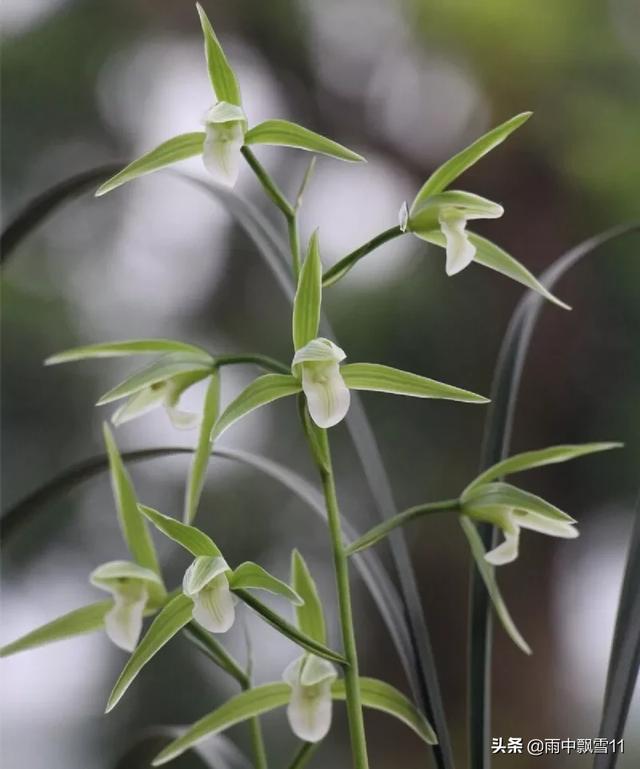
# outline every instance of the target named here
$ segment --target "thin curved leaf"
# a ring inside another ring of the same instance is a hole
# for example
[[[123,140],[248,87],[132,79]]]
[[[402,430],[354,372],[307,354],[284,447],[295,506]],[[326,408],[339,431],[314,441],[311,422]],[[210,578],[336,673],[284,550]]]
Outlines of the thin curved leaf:
[[[302,604],[295,609],[298,628],[304,633],[322,644],[326,644],[326,631],[324,615],[322,605],[315,581],[313,579],[306,563],[299,551],[294,549],[291,561],[291,582],[294,589],[302,599]]]
[[[516,473],[546,465],[560,463],[593,453],[622,447],[623,443],[615,442],[601,442],[597,443],[574,445],[560,445],[514,455],[493,465],[480,474],[466,487],[461,496],[463,498],[476,487],[484,483]]]
[[[111,431],[105,422],[103,428],[104,441],[108,453],[112,488],[116,504],[119,523],[126,544],[134,560],[140,565],[160,575],[160,569],[155,549],[145,521],[138,508],[137,497],[130,477],[125,467]]]
[[[118,166],[113,164],[89,170],[73,176],[48,189],[28,202],[10,222],[3,231],[0,240],[0,263],[4,266],[22,241],[32,232],[52,213],[56,211],[58,207],[74,198],[79,196],[89,189],[93,190],[96,183],[110,176],[118,170]]]
[[[0,648],[0,657],[5,657],[20,652],[61,640],[95,631],[104,627],[104,616],[113,606],[113,601],[105,600],[72,611],[30,632],[18,639]]]
[[[169,601],[155,618],[148,630],[132,654],[117,680],[109,697],[105,712],[110,712],[118,703],[144,666],[161,648],[192,619],[193,601],[183,594],[179,594]]]
[[[527,654],[531,654],[531,650],[514,623],[503,599],[496,580],[494,569],[485,559],[486,551],[479,534],[474,524],[468,517],[463,515],[460,519],[460,523],[469,543],[472,554],[478,571],[483,581],[496,613],[508,635],[519,648]]]
[[[225,410],[215,425],[212,435],[213,441],[238,420],[260,407],[281,398],[298,393],[302,389],[299,381],[291,375],[275,374],[266,374],[253,381]]]
[[[492,404],[487,415],[481,459],[482,470],[502,460],[508,455],[518,392],[529,346],[544,302],[540,294],[528,294],[521,299],[511,318],[499,352],[492,387]],[[472,576],[469,608],[470,618],[470,656],[469,660],[470,680],[470,769],[488,769],[490,761],[486,736],[490,733],[489,717],[490,697],[486,684],[488,679],[487,668],[491,663],[490,644],[491,633],[490,604],[480,575],[474,572]],[[581,243],[556,260],[541,276],[541,282],[548,290],[552,290],[561,277],[583,258],[602,246],[619,238],[640,230],[640,221],[612,228]],[[496,530],[486,523],[477,528],[484,548],[489,549],[497,544]]]
[[[515,116],[486,133],[463,150],[448,160],[433,173],[421,188],[413,202],[411,209],[413,211],[422,204],[431,196],[443,190],[465,171],[502,142],[513,132],[531,117],[532,112],[524,112]]]
[[[451,400],[473,403],[487,403],[488,399],[474,393],[415,374],[379,364],[366,363],[343,364],[341,371],[344,381],[350,389],[374,391],[423,398],[433,398]]]
[[[322,296],[322,269],[317,230],[311,236],[307,255],[301,270],[293,307],[293,342],[296,351],[318,336],[318,332],[320,320]]]
[[[145,505],[139,505],[140,512],[146,517],[161,531],[168,537],[182,546],[196,557],[208,556],[213,557],[221,557],[221,551],[210,537],[195,527],[181,522],[169,516],[163,514]]]
[[[200,425],[197,446],[191,464],[185,495],[185,506],[183,518],[187,524],[192,523],[195,518],[204,485],[205,477],[212,448],[211,436],[214,425],[219,413],[220,385],[220,379],[218,371],[214,371],[211,376],[204,402],[202,419]]]
[[[100,186],[94,195],[99,197],[132,180],[160,169],[166,166],[197,155],[202,154],[205,136],[205,132],[192,132],[173,137],[131,163]]]
[[[336,142],[299,125],[285,120],[273,119],[259,124],[251,128],[245,135],[245,143],[249,145],[256,144],[279,145],[313,152],[325,155],[341,160],[351,162],[366,162],[363,157]]]
[[[50,356],[44,361],[45,365],[54,365],[88,359],[121,357],[148,354],[184,353],[193,356],[201,356],[205,361],[212,362],[212,358],[207,351],[194,345],[167,339],[137,339],[127,341],[109,342],[73,348]]]
[[[300,606],[304,601],[298,593],[283,581],[273,576],[262,567],[255,563],[251,562],[244,562],[234,570],[232,575],[229,580],[229,585],[232,591],[240,589],[257,589],[266,591],[284,598],[296,606]]]
[[[210,22],[202,6],[197,2],[196,7],[199,15],[204,37],[205,53],[208,68],[209,76],[213,89],[218,100],[239,106],[241,105],[241,95],[236,76],[227,59]]]
[[[405,695],[392,686],[380,680],[366,677],[359,678],[362,703],[365,707],[384,712],[400,720],[428,744],[433,745],[437,743],[437,737],[432,727],[424,716]],[[345,684],[343,680],[336,680],[332,686],[332,697],[341,700],[346,700]]]

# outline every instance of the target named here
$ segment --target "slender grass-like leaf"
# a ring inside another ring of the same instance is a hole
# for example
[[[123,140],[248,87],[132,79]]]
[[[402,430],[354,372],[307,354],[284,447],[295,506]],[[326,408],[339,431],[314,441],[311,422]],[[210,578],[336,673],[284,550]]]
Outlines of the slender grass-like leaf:
[[[300,382],[294,376],[279,374],[266,374],[253,381],[224,411],[215,425],[212,435],[212,440],[218,438],[223,432],[240,419],[256,409],[274,401],[300,392],[301,388]]]
[[[532,112],[524,112],[515,116],[486,133],[463,150],[448,160],[433,173],[419,191],[412,205],[412,212],[425,202],[427,198],[442,191],[460,175],[503,141],[531,117]]]
[[[212,373],[212,364],[204,361],[200,358],[188,357],[182,354],[175,355],[171,354],[164,357],[132,375],[106,393],[97,401],[97,405],[101,406],[129,396],[139,392],[144,389],[161,383],[173,377],[194,374],[194,384],[198,378],[202,379]]]
[[[182,546],[196,557],[220,557],[222,553],[211,538],[196,527],[183,523],[169,516],[163,514],[145,505],[139,505],[140,512],[146,517],[161,531],[168,537]]]
[[[437,743],[437,737],[432,727],[424,716],[404,694],[385,682],[377,679],[360,677],[360,686],[362,703],[365,707],[384,712],[400,720],[427,743],[432,745]],[[337,680],[332,686],[332,698],[346,700],[345,684],[343,680]]]
[[[322,269],[317,230],[311,236],[307,256],[302,267],[293,306],[293,342],[296,351],[318,336],[318,332],[320,321],[322,294]]]
[[[257,589],[266,591],[284,598],[296,606],[300,606],[304,601],[297,592],[284,582],[275,577],[269,573],[263,568],[257,564],[252,562],[244,562],[234,570],[232,575],[229,580],[229,586],[234,591],[238,590]]]
[[[499,352],[492,387],[492,400],[485,427],[480,467],[485,469],[505,459],[509,452],[516,403],[528,350],[544,301],[540,294],[529,294],[521,299],[511,318]],[[470,684],[469,732],[470,736],[469,769],[490,769],[489,743],[490,729],[490,690],[488,684],[491,660],[491,638],[490,603],[481,574],[474,570],[471,580],[469,612],[470,620],[469,666]],[[548,290],[552,290],[561,277],[583,258],[610,242],[640,230],[640,221],[612,228],[581,243],[556,260],[541,276],[541,282]],[[484,549],[495,547],[497,540],[495,529],[486,523],[477,528]]]
[[[148,630],[132,654],[117,680],[109,697],[105,712],[111,711],[115,707],[146,663],[175,635],[192,619],[193,601],[183,594],[179,594],[169,601],[155,618]]]
[[[197,445],[190,467],[185,496],[185,506],[183,518],[187,524],[191,524],[195,518],[204,485],[205,477],[212,448],[212,430],[219,413],[220,385],[220,379],[218,371],[213,371],[205,397],[202,418],[200,425]]]
[[[521,453],[510,457],[493,465],[479,475],[466,487],[461,496],[464,499],[474,488],[484,483],[509,475],[546,465],[560,463],[593,453],[623,447],[620,442],[600,442],[587,444],[554,446],[543,449]]]
[[[113,601],[105,600],[72,611],[30,632],[18,639],[0,648],[0,657],[5,657],[13,654],[72,637],[89,633],[102,628],[104,624],[104,616],[113,606]]]
[[[619,602],[608,669],[601,722],[598,734],[605,739],[618,741],[623,738],[626,724],[640,669],[640,495],[636,505],[623,582]],[[620,757],[620,751],[609,750],[607,753],[594,755],[593,769],[614,769]]]
[[[324,613],[316,584],[313,579],[306,563],[299,551],[294,549],[291,561],[291,582],[294,589],[302,599],[302,604],[297,606],[295,610],[298,628],[305,634],[321,643],[326,644],[326,631]]]
[[[422,398],[433,398],[483,404],[488,403],[488,399],[480,395],[415,374],[379,364],[366,363],[343,364],[341,371],[344,381],[350,389],[382,392]]]
[[[44,221],[63,204],[81,195],[89,190],[93,190],[98,182],[113,174],[118,170],[119,166],[115,165],[109,165],[100,167],[75,175],[52,187],[28,202],[10,222],[0,236],[0,264],[5,265],[13,254],[20,243]]]
[[[202,6],[198,2],[196,6],[199,15],[205,42],[205,53],[211,84],[218,100],[240,106],[242,102],[240,91],[236,76],[227,59],[210,22]]]
[[[345,161],[354,162],[366,162],[363,157],[336,142],[299,125],[285,120],[271,119],[252,127],[245,135],[245,143],[249,145],[254,144],[279,145],[314,152]]]
[[[531,649],[518,630],[513,621],[500,592],[495,576],[494,567],[485,560],[486,551],[474,523],[468,517],[463,515],[460,519],[461,526],[469,542],[470,548],[477,568],[481,576],[489,596],[494,606],[495,611],[508,635],[521,650],[527,654],[531,654]]]
[[[160,569],[154,545],[147,527],[146,521],[139,511],[136,494],[130,477],[124,465],[116,443],[106,422],[103,426],[104,440],[109,460],[112,489],[116,503],[118,518],[123,536],[131,555],[138,564],[160,575]]]
[[[183,353],[189,356],[201,356],[205,362],[212,362],[212,358],[206,351],[194,345],[167,339],[138,339],[125,341],[103,343],[73,348],[53,355],[45,360],[45,365],[52,365],[88,359],[96,359],[122,357],[149,354]]]
[[[96,196],[101,196],[132,180],[165,167],[169,165],[202,153],[205,136],[205,132],[194,132],[180,135],[172,138],[164,142],[157,147],[131,163],[100,186],[96,192]]]

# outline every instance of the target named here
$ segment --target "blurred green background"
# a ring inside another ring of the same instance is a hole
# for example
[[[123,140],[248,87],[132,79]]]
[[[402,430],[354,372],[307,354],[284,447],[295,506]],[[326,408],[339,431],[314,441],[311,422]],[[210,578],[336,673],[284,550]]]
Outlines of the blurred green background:
[[[505,218],[477,226],[537,273],[572,245],[604,228],[637,217],[640,170],[640,7],[636,0],[406,0],[208,1],[203,2],[240,77],[250,122],[281,116],[322,131],[365,155],[370,163],[356,167],[321,159],[301,217],[305,238],[318,225],[326,265],[396,221],[397,212],[434,167],[489,127],[527,108],[536,113],[526,126],[465,176],[463,187],[504,203]],[[97,201],[88,194],[62,209],[21,247],[3,279],[3,509],[73,462],[101,452],[100,423],[110,414],[91,405],[134,364],[105,361],[43,370],[46,355],[80,343],[160,335],[199,343],[216,352],[254,350],[289,359],[289,308],[255,248],[219,204],[167,174],[156,174]],[[532,346],[516,417],[514,449],[606,439],[623,440],[626,449],[528,475],[522,483],[578,517],[582,535],[575,543],[525,535],[519,561],[499,571],[506,598],[535,655],[527,659],[496,631],[493,736],[596,737],[613,620],[640,466],[640,324],[638,236],[631,236],[589,258],[562,281],[557,292],[575,308],[571,314],[547,306]],[[195,130],[211,101],[194,4],[164,0],[4,0],[2,153],[5,220],[45,187],[99,163],[129,159],[177,132]],[[125,657],[99,633],[3,661],[3,762],[8,768],[112,767],[140,729],[154,723],[190,723],[228,696],[233,686],[179,639],[155,658],[115,712],[104,718],[102,706]],[[325,306],[350,359],[381,361],[488,394],[499,343],[521,288],[477,266],[447,279],[441,254],[408,237],[394,241],[360,264],[339,287],[327,292]],[[97,597],[85,578],[98,563],[124,556],[106,478],[81,486],[41,515],[4,552],[3,641]],[[477,469],[484,414],[482,408],[364,395],[400,507],[457,494]],[[252,558],[285,577],[290,549],[297,544],[316,570],[329,612],[335,603],[324,528],[289,494],[254,473],[218,460],[210,472],[199,520],[232,559]],[[465,763],[467,552],[456,522],[435,518],[406,530],[434,643],[460,767]],[[256,413],[224,437],[223,442],[280,458],[312,478],[291,402]],[[358,639],[364,671],[405,687],[400,666],[373,604],[356,585]],[[133,474],[141,500],[170,514],[179,511],[187,462],[173,458],[135,467]],[[432,759],[412,735],[388,719],[372,715],[367,719],[375,767],[398,767],[399,745],[404,769],[428,765]],[[343,511],[362,525],[373,520],[372,505],[343,425],[335,430]],[[156,412],[117,431],[120,446],[193,445],[194,434],[173,432],[164,414]],[[250,616],[259,681],[277,679],[296,650]],[[258,154],[288,192],[296,190],[307,159],[297,152],[265,149]],[[335,729],[312,766],[347,766],[345,711],[337,705]],[[274,766],[283,766],[294,744],[282,712],[267,719]],[[588,767],[588,757],[496,758],[495,767]],[[621,767],[639,765],[640,704],[636,696]],[[170,577],[177,583],[187,562],[164,542],[159,543]],[[244,169],[238,191],[264,208],[261,190]],[[227,371],[223,394],[226,400],[253,374]],[[232,632],[229,646],[242,655],[243,635]],[[203,392],[195,387],[184,402],[197,408]],[[245,748],[246,729],[230,733]],[[175,767],[198,766],[189,755]],[[203,174],[198,159],[184,166]]]

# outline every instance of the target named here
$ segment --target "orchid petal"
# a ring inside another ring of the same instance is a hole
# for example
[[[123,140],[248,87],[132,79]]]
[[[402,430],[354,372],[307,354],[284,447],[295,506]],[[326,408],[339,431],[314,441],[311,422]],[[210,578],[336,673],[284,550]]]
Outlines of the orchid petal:
[[[331,727],[332,709],[331,685],[337,676],[335,668],[327,661],[310,654],[306,654],[291,663],[284,671],[283,678],[291,687],[291,697],[287,710],[288,719],[292,730],[300,739],[314,743],[323,739]]]
[[[446,269],[447,275],[451,276],[456,274],[472,263],[476,250],[470,241],[465,230],[466,218],[462,213],[454,209],[444,209],[439,216],[440,228],[446,240]]]
[[[203,147],[203,163],[216,182],[232,188],[238,179],[241,160],[241,155],[240,151],[244,143],[244,121],[235,120],[227,122],[206,122],[206,136]]]
[[[556,537],[570,539],[579,537],[579,533],[573,522],[559,520],[546,516],[527,511],[515,511],[515,516],[517,525],[523,528]]]
[[[161,404],[165,396],[164,386],[162,385],[146,387],[133,395],[113,413],[111,420],[114,426],[119,426],[151,411]]]
[[[229,630],[235,621],[235,601],[230,589],[227,574],[229,568],[224,558],[217,556],[201,556],[196,558],[185,574],[183,581],[183,592],[194,601],[193,618],[203,627],[213,633],[223,633]]]
[[[114,600],[114,606],[105,616],[105,630],[112,643],[130,653],[134,650],[138,642],[142,629],[143,617],[148,597],[148,590],[143,582],[131,582],[113,590]]]
[[[513,521],[512,514],[509,514],[503,525],[503,530],[505,538],[502,543],[492,550],[486,553],[485,558],[487,562],[495,566],[502,565],[512,562],[518,558],[520,529]]]

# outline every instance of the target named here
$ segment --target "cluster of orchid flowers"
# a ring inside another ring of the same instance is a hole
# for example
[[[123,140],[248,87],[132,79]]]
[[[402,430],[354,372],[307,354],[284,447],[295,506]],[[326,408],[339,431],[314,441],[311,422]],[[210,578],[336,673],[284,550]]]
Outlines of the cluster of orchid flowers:
[[[293,350],[289,365],[261,355],[217,356],[195,345],[156,338],[78,347],[49,358],[49,364],[96,358],[158,354],[159,358],[115,386],[98,401],[100,405],[123,401],[111,418],[116,426],[163,406],[175,427],[200,429],[190,470],[182,522],[140,504],[109,427],[104,433],[120,527],[133,560],[106,562],[90,575],[91,584],[110,593],[112,598],[72,612],[4,647],[4,655],[102,627],[116,645],[131,654],[109,698],[108,709],[114,708],[145,664],[178,632],[195,624],[212,637],[225,633],[234,625],[237,601],[247,604],[303,650],[284,670],[283,681],[245,690],[231,701],[262,704],[244,708],[244,718],[256,717],[274,707],[286,706],[291,729],[303,742],[320,742],[330,730],[333,699],[349,698],[339,671],[349,660],[327,646],[324,615],[317,588],[300,552],[293,551],[290,585],[249,561],[232,569],[212,539],[193,525],[213,444],[223,432],[252,411],[284,397],[301,396],[309,434],[334,427],[348,415],[352,389],[481,404],[488,399],[467,390],[378,363],[345,363],[346,353],[331,340],[320,336],[322,289],[340,279],[377,244],[375,239],[324,271],[317,231],[311,238],[297,278],[292,320]],[[523,650],[530,650],[515,627],[500,596],[492,569],[517,558],[521,528],[561,538],[578,537],[575,520],[546,500],[501,480],[507,475],[617,446],[609,442],[576,446],[557,446],[514,456],[484,471],[455,499],[419,505],[401,513],[358,538],[345,548],[349,556],[379,542],[394,528],[431,512],[454,512],[459,518],[504,628]],[[205,114],[205,131],[174,137],[126,167],[98,190],[99,196],[138,177],[189,157],[202,154],[204,165],[217,183],[234,185],[244,156],[255,171],[257,162],[248,147],[259,144],[283,145],[358,163],[364,158],[342,145],[285,120],[270,120],[249,129],[237,80],[203,10],[198,6],[205,39],[205,51],[216,102]],[[446,189],[462,173],[527,120],[530,113],[522,113],[489,132],[435,171],[410,205],[402,204],[399,225],[378,238],[378,242],[409,232],[446,251],[446,274],[455,275],[474,261],[502,273],[566,308],[515,259],[494,244],[466,230],[468,220],[501,217],[503,207],[476,194]],[[438,740],[427,720],[405,696],[380,680],[361,678],[362,703],[397,716],[428,743]],[[149,523],[194,556],[179,589],[167,593],[149,531]],[[155,763],[162,764],[239,719],[224,719],[223,707],[202,719],[160,753]],[[223,409],[219,409],[219,378],[225,366],[250,362],[266,370]],[[286,600],[295,608],[295,626],[253,597],[252,590],[265,590]],[[181,411],[179,400],[188,387],[209,380],[202,415]],[[473,523],[490,523],[503,531],[504,541],[486,553]],[[145,616],[155,617],[142,637]]]

